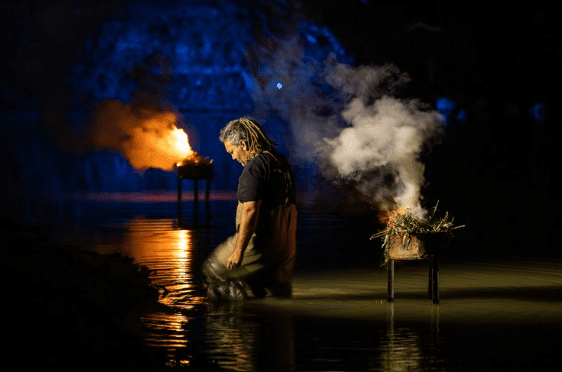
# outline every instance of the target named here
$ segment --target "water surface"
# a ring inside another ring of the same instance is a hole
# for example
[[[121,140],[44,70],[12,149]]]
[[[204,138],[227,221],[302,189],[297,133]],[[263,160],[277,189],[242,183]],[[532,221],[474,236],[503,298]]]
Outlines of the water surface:
[[[397,262],[396,267],[395,303],[386,302],[386,272],[378,266],[378,244],[368,241],[375,224],[365,216],[344,216],[316,208],[301,208],[299,215],[299,251],[293,298],[253,300],[243,302],[212,304],[206,302],[200,286],[200,262],[232,232],[236,204],[232,197],[213,197],[208,205],[201,201],[196,209],[190,199],[185,202],[182,222],[178,223],[176,203],[173,197],[145,197],[141,200],[137,196],[111,199],[96,197],[78,201],[70,209],[43,217],[52,232],[51,239],[104,253],[122,252],[151,269],[151,279],[160,289],[160,305],[130,316],[127,326],[143,338],[146,344],[166,351],[168,365],[194,370],[287,371],[397,371],[428,370],[443,371],[466,370],[534,370],[541,367],[561,366],[562,344],[558,339],[562,326],[562,265],[560,261],[521,258],[482,260],[452,257],[442,260],[440,267],[440,304],[433,304],[427,297],[427,263],[423,261]]]

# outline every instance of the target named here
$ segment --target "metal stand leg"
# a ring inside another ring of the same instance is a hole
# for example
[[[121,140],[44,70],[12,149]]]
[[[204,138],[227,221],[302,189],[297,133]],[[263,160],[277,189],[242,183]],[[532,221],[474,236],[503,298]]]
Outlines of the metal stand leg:
[[[198,224],[198,217],[199,213],[198,208],[199,208],[198,197],[198,180],[194,179],[194,188],[193,192],[194,196],[193,205],[193,213],[194,223],[197,224]]]
[[[434,272],[433,261],[433,257],[430,257],[429,260],[429,271],[428,290],[428,297],[429,299],[433,299],[433,276]]]
[[[181,212],[182,202],[182,182],[180,177],[178,177],[178,223],[181,223],[181,216],[182,210]]]
[[[209,201],[210,189],[210,179],[207,179],[206,182],[205,201],[205,209],[206,221],[206,225],[209,226],[210,224],[210,205]]]
[[[389,302],[393,302],[394,300],[394,260],[390,259],[387,265],[388,265],[388,296],[387,301]]]

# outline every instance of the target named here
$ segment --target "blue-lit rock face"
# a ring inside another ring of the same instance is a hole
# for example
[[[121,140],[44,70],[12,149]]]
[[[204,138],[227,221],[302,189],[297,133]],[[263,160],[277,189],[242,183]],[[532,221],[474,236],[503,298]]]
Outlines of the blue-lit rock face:
[[[289,14],[284,15],[285,23],[279,39],[273,33],[267,38],[256,38],[254,29],[257,22],[268,21],[265,13],[242,6],[233,1],[223,1],[184,5],[180,3],[169,5],[130,5],[126,16],[108,21],[101,26],[98,34],[87,39],[83,55],[72,67],[69,79],[78,97],[87,97],[93,103],[109,99],[157,106],[178,111],[182,118],[177,124],[188,132],[190,144],[196,152],[215,160],[215,174],[212,184],[213,189],[235,189],[240,169],[226,156],[223,146],[217,139],[220,128],[232,119],[249,114],[261,122],[273,138],[281,144],[281,150],[287,153],[293,140],[286,117],[276,120],[271,114],[277,107],[268,91],[268,86],[282,80],[289,82],[284,91],[295,90],[318,75],[318,70],[310,67],[321,64],[331,52],[342,59],[350,60],[326,27],[320,28],[309,22],[292,22]],[[297,76],[300,84],[290,84],[289,75],[294,66],[279,67],[275,65],[275,56],[262,51],[272,49],[304,52],[296,63],[306,66]],[[139,178],[139,188],[171,188],[176,174],[152,171]],[[162,181],[149,183],[146,179],[150,173]],[[291,33],[292,40],[283,39],[283,34]],[[266,28],[259,28],[263,33],[272,33]],[[121,161],[117,154],[114,161],[120,165]],[[131,168],[129,177],[137,177]],[[310,184],[310,174],[305,174],[306,179]],[[112,164],[109,168],[123,168]],[[298,48],[292,45],[296,40]]]
[[[89,101],[92,105],[103,100],[117,100],[125,104],[140,104],[178,112],[183,119],[178,118],[178,126],[188,132],[190,145],[202,155],[215,159],[215,166],[221,168],[225,159],[222,148],[217,143],[218,131],[226,122],[249,112],[253,104],[246,81],[251,80],[244,56],[245,46],[251,43],[251,20],[247,11],[231,2],[223,2],[209,6],[204,2],[199,5],[181,5],[130,4],[125,15],[105,22],[99,29],[97,34],[89,37],[85,43],[84,53],[72,66],[69,80],[73,87],[79,102]],[[123,174],[137,182],[118,183],[114,186],[120,190],[126,184],[135,191],[146,189],[175,189],[175,173],[152,170],[145,172],[141,178],[130,168],[128,172],[122,171],[122,167],[111,164],[108,169],[121,169],[120,176],[112,179],[124,180]],[[213,187],[219,189],[232,188],[236,181],[231,181],[232,172],[218,172],[213,182]],[[114,154],[114,164],[123,163],[120,154]],[[80,126],[85,121],[77,121],[75,125]],[[76,111],[84,109],[75,104]]]
[[[88,38],[84,54],[74,65],[70,79],[76,91],[83,95],[90,95],[93,100],[116,99],[128,102],[142,77],[140,73],[152,76],[154,80],[152,86],[141,86],[140,89],[150,90],[181,110],[248,111],[252,104],[243,76],[249,73],[244,56],[245,47],[251,42],[251,20],[247,11],[243,8],[223,1],[221,7],[191,4],[187,5],[130,5],[126,16],[103,23],[97,34]],[[165,66],[159,59],[169,59]]]
[[[289,13],[272,13],[276,19],[284,22],[282,31],[277,25],[271,30],[267,7],[249,8],[234,0],[196,2],[131,2],[114,12],[79,41],[81,47],[75,49],[78,53],[64,60],[60,55],[49,56],[62,59],[58,67],[66,70],[56,86],[41,98],[31,95],[17,97],[18,91],[6,83],[2,89],[5,100],[14,108],[4,122],[12,128],[9,138],[18,145],[4,146],[5,159],[14,159],[3,170],[3,178],[14,179],[29,192],[41,191],[51,194],[80,191],[94,192],[164,190],[175,190],[177,183],[175,172],[152,169],[136,171],[119,152],[94,145],[91,140],[90,116],[99,102],[113,100],[128,104],[152,106],[179,113],[177,125],[188,133],[190,146],[201,155],[214,159],[214,176],[211,186],[217,190],[235,190],[240,169],[227,155],[217,138],[220,129],[229,121],[243,115],[250,115],[257,119],[280,145],[280,150],[290,156],[294,135],[285,116],[279,113],[277,100],[287,92],[298,92],[299,86],[293,82],[301,78],[307,84],[318,75],[318,67],[331,53],[344,62],[352,61],[326,27],[319,27],[310,22],[293,21]],[[293,43],[303,68],[297,66],[298,74],[288,78],[295,66],[276,66],[273,50],[291,50]],[[303,187],[313,187],[314,166],[295,164]],[[272,95],[268,88],[273,84],[281,94]],[[5,195],[12,195],[18,187],[10,186]],[[53,7],[52,11],[67,12],[63,7]],[[292,39],[285,38],[289,33]]]

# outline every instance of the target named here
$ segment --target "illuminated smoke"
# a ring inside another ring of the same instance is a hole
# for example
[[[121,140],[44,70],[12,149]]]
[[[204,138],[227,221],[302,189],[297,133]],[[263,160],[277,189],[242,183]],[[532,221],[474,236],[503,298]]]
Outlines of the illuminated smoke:
[[[343,129],[337,137],[325,140],[330,148],[329,160],[342,178],[352,180],[358,189],[370,203],[382,209],[409,209],[420,217],[425,213],[420,203],[421,197],[420,190],[424,183],[424,165],[420,159],[421,152],[424,146],[439,133],[442,127],[442,118],[437,111],[429,109],[416,100],[402,100],[391,95],[403,87],[409,80],[407,74],[401,74],[395,66],[369,67],[362,66],[357,68],[338,64],[327,79],[338,89],[353,97],[341,115],[349,127]]]
[[[307,163],[314,162],[326,178],[352,185],[362,194],[363,200],[380,209],[391,210],[398,208],[409,209],[420,216],[425,213],[420,204],[420,190],[424,183],[424,165],[419,157],[425,145],[439,133],[442,127],[442,118],[439,113],[416,100],[397,99],[398,94],[410,80],[406,73],[401,73],[395,65],[354,67],[340,63],[329,57],[321,63],[305,61],[303,49],[307,43],[301,41],[279,45],[275,52],[262,57],[261,62],[268,60],[270,74],[260,73],[256,80],[262,81],[260,90],[254,92],[269,111],[273,108],[291,125],[294,142],[292,160]],[[277,81],[283,81],[282,89],[277,89]],[[318,89],[323,85],[331,89]]]
[[[424,184],[424,165],[421,158],[422,150],[441,132],[443,119],[439,113],[415,99],[406,100],[397,98],[410,80],[408,74],[400,71],[393,63],[382,66],[354,66],[337,62],[348,58],[337,41],[327,29],[302,21],[300,13],[282,12],[272,8],[276,15],[276,28],[270,32],[258,29],[256,41],[246,54],[253,77],[253,96],[257,104],[256,117],[265,122],[272,111],[289,123],[293,141],[291,159],[305,168],[315,164],[324,177],[337,183],[354,187],[366,202],[381,210],[408,209],[421,216],[425,213],[420,204],[421,196],[420,190]]]
[[[341,116],[352,126],[342,130],[338,137],[326,141],[332,149],[329,158],[341,177],[353,180],[358,190],[366,196],[370,202],[384,209],[409,209],[420,216],[424,214],[420,204],[420,189],[424,182],[424,165],[419,158],[423,146],[427,139],[435,134],[440,126],[439,115],[434,111],[425,112],[418,109],[416,101],[404,102],[389,96],[384,96],[370,105],[366,105],[360,98],[353,99]]]
[[[161,110],[154,108],[134,106],[114,100],[99,103],[93,116],[91,125],[92,129],[91,136],[95,149],[108,149],[122,154],[136,170],[142,170],[149,168],[157,168],[165,170],[172,170],[175,164],[183,160],[192,153],[186,133],[181,129],[177,128],[178,114],[174,112]]]
[[[89,124],[91,142],[95,149],[106,149],[122,154],[136,170],[142,171],[148,168],[156,168],[168,171],[173,170],[175,164],[182,161],[193,152],[189,144],[187,135],[183,130],[178,128],[178,123],[182,121],[181,114],[171,108],[171,104],[166,97],[166,86],[172,81],[172,70],[170,60],[168,56],[155,54],[142,63],[131,69],[129,73],[138,83],[138,88],[132,95],[130,104],[114,100],[106,100],[97,104]],[[159,75],[152,73],[150,69],[160,71]]]

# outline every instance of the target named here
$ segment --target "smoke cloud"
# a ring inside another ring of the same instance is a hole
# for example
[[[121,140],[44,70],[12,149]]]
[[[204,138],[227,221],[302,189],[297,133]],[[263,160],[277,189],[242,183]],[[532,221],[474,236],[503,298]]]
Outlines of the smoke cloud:
[[[382,210],[409,209],[420,217],[426,214],[420,203],[422,197],[420,190],[424,183],[424,165],[420,157],[424,146],[429,144],[441,132],[443,119],[439,113],[415,99],[401,99],[395,96],[399,92],[410,82],[408,75],[399,71],[395,65],[354,67],[336,63],[327,76],[327,81],[350,100],[340,114],[348,127],[342,129],[336,137],[324,139],[326,144],[320,153],[324,156],[335,171],[331,171],[331,176],[351,181],[368,202]]]
[[[143,170],[149,168],[157,168],[165,170],[172,170],[175,164],[185,159],[191,152],[186,133],[182,130],[177,128],[178,114],[172,111],[166,111],[149,107],[135,106],[114,100],[110,100],[99,103],[91,120],[91,135],[93,146],[97,149],[106,149],[121,153],[136,170]]]
[[[438,112],[418,100],[398,98],[410,80],[408,74],[402,72],[394,65],[353,67],[347,64],[338,63],[333,55],[326,56],[324,61],[310,59],[306,52],[309,38],[296,35],[296,28],[287,27],[285,31],[292,37],[267,40],[276,47],[254,52],[257,56],[249,59],[256,82],[255,96],[263,107],[262,112],[277,111],[290,125],[294,142],[292,160],[303,163],[314,163],[325,178],[354,187],[370,205],[381,210],[408,209],[421,217],[426,213],[421,206],[421,189],[424,184],[424,166],[421,156],[423,149],[438,137],[442,129],[443,118]]]
[[[434,111],[427,112],[419,110],[416,101],[404,102],[394,97],[384,96],[370,105],[365,104],[361,98],[354,98],[341,115],[351,126],[342,130],[337,137],[325,140],[331,150],[327,156],[340,177],[354,181],[358,190],[367,197],[369,202],[383,209],[408,209],[419,215],[425,214],[420,204],[420,189],[424,182],[424,165],[420,159],[420,154],[425,143],[440,130],[440,116]]]
[[[173,170],[175,164],[184,160],[192,152],[187,135],[183,130],[177,127],[183,120],[181,113],[173,108],[166,96],[166,88],[172,79],[172,69],[169,56],[154,54],[142,63],[129,70],[129,74],[138,82],[138,86],[131,96],[131,103],[126,103],[116,100],[107,100],[99,102],[95,107],[89,121],[89,141],[95,149],[109,150],[122,154],[136,170],[143,171],[149,168],[156,168],[168,171]],[[152,73],[152,68],[161,73]]]

